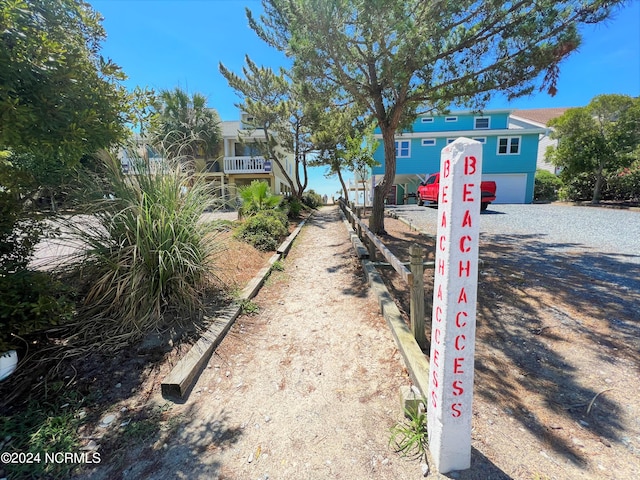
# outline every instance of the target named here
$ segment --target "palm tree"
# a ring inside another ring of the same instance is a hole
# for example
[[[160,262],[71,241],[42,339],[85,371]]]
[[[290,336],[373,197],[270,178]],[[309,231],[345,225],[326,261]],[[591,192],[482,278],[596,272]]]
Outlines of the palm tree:
[[[207,99],[203,94],[195,93],[191,96],[178,86],[173,90],[164,90],[160,92],[156,107],[158,114],[151,124],[151,139],[153,144],[160,147],[170,158],[179,158],[187,162],[192,163],[198,155],[207,158],[216,156],[219,151],[222,137],[218,113],[213,109],[206,107]]]

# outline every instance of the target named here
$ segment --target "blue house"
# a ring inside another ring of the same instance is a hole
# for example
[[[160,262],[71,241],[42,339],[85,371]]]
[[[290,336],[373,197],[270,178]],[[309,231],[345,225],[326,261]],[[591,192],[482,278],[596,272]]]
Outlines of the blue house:
[[[410,129],[396,134],[395,141],[397,160],[395,182],[387,200],[387,204],[400,204],[406,202],[408,194],[415,193],[419,184],[428,175],[439,171],[441,150],[449,143],[460,137],[467,137],[483,143],[483,180],[494,180],[497,184],[497,198],[495,203],[531,203],[533,199],[534,179],[538,154],[539,139],[548,130],[532,123],[510,121],[511,110],[491,110],[480,113],[467,111],[450,113],[446,115],[422,115],[417,118]],[[372,169],[372,185],[381,182],[385,171],[384,152],[379,130],[376,135],[381,143],[373,156],[380,165]]]

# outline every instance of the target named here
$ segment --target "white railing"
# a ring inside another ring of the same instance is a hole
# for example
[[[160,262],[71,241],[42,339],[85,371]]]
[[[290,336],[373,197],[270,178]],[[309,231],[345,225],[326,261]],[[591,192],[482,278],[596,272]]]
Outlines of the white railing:
[[[264,157],[258,157],[243,156],[239,157],[224,157],[224,173],[228,174],[249,173],[267,173],[271,171],[270,162],[267,162],[267,168],[265,168],[265,161]]]

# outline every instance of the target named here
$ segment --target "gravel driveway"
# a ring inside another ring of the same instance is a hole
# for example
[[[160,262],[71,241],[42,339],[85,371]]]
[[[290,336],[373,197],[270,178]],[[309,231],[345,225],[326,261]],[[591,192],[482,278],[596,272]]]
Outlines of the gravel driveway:
[[[490,205],[489,209],[481,215],[481,239],[485,242],[499,244],[514,242],[528,242],[531,246],[530,250],[532,255],[540,254],[542,262],[550,254],[556,255],[573,254],[580,258],[578,266],[593,277],[619,285],[624,288],[640,291],[640,211],[585,207],[557,204],[505,205]],[[387,208],[417,228],[428,233],[436,234],[437,208],[404,205]]]

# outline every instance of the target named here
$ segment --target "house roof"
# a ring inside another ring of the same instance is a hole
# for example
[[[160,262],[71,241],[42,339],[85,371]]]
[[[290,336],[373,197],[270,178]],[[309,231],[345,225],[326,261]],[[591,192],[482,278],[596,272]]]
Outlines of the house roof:
[[[554,108],[528,109],[524,110],[514,110],[511,116],[515,117],[544,126],[547,126],[550,121],[564,114],[570,107],[556,107]]]

